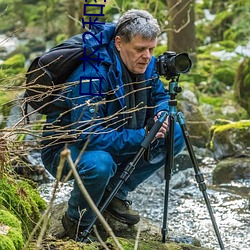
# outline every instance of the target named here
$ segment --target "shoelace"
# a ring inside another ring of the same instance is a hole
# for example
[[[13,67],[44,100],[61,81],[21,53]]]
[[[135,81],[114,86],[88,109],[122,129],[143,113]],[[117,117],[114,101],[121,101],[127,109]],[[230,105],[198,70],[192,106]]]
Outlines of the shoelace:
[[[123,203],[126,209],[130,208],[128,207],[132,205],[132,201],[130,200],[124,200]]]

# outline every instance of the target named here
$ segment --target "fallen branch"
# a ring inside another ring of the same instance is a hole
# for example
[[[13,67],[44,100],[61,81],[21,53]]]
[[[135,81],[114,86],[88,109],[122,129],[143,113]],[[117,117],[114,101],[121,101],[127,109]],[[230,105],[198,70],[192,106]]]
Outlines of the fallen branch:
[[[89,205],[92,210],[97,216],[99,220],[104,227],[107,232],[113,239],[116,246],[119,250],[124,250],[122,246],[120,244],[118,240],[114,234],[111,228],[106,221],[96,206],[85,187],[75,167],[75,165],[71,157],[71,154],[69,149],[64,149],[61,153],[61,159],[66,158],[72,171],[74,178],[77,183],[80,190],[84,196]]]

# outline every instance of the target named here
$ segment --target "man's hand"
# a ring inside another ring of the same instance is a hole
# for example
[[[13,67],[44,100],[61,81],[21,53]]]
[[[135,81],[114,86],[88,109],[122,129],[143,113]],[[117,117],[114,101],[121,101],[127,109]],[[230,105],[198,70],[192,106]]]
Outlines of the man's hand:
[[[157,133],[155,137],[155,139],[164,138],[165,138],[166,133],[169,131],[169,127],[168,116],[167,117],[163,123],[161,127]],[[163,111],[162,111],[158,113],[157,114],[154,118],[155,122],[157,121]]]

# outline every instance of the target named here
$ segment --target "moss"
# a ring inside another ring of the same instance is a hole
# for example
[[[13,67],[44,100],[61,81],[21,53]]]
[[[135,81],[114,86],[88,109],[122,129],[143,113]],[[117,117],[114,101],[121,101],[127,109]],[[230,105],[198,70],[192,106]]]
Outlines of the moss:
[[[180,243],[171,242],[163,243],[161,241],[149,240],[139,241],[138,248],[140,250],[153,250],[151,249],[158,250],[195,250],[204,249],[206,248],[198,247],[192,245]],[[129,239],[119,238],[118,239],[124,250],[133,250],[134,248],[135,242],[133,239]],[[113,245],[113,241],[110,237],[107,241],[109,243]]]
[[[216,79],[222,83],[227,84],[225,85],[231,86],[233,85],[235,76],[235,72],[234,70],[227,67],[223,67],[219,68],[214,71],[214,76],[213,74],[214,79]]]
[[[2,69],[7,69],[11,67],[21,68],[24,67],[25,62],[25,58],[23,54],[17,54],[13,56],[4,61],[4,63],[2,65]]]
[[[250,133],[244,132],[250,129],[250,120],[242,120],[244,121],[233,122],[228,124],[222,125],[215,125],[211,127],[210,134],[211,135],[210,146],[209,146],[211,150],[214,150],[214,145],[215,137],[217,141],[220,141],[220,144],[226,144],[228,147],[228,151],[233,152],[234,152],[233,148],[235,147],[234,143],[238,142],[245,143],[247,144],[250,140]],[[230,140],[230,136],[228,136],[228,135],[233,132],[234,134],[234,139],[233,144]]]
[[[0,235],[0,249],[21,249],[24,243],[24,242],[22,234],[21,224],[19,220],[12,214],[8,211],[1,209],[0,212],[0,222],[2,225],[10,227],[8,230],[8,233],[5,235]]]
[[[40,197],[38,193],[31,185],[26,182],[22,180],[15,180],[8,176],[4,176],[0,180],[0,204],[13,213],[21,222],[23,232],[25,239],[33,229],[35,224],[40,218],[40,211],[45,209],[46,205],[45,201]]]
[[[207,95],[201,95],[199,98],[200,103],[204,103],[209,104],[215,107],[221,107],[224,102],[223,96],[222,98],[221,96],[215,97]]]
[[[214,133],[218,133],[223,132],[234,129],[240,130],[242,129],[249,128],[250,126],[250,121],[238,121],[240,122],[230,123],[225,125],[219,126],[215,126],[215,128]]]
[[[0,249],[7,250],[16,250],[15,246],[12,240],[6,235],[1,235],[0,233]]]
[[[13,56],[4,61],[1,65],[0,84],[3,85],[7,84],[9,86],[18,86],[22,84],[24,80],[25,73],[26,71],[24,67],[25,65],[25,56],[22,54],[17,54]]]
[[[20,222],[16,217],[6,210],[2,209],[0,209],[0,221],[6,225],[17,229],[20,230],[21,228],[21,224]]]
[[[207,118],[213,121],[220,118],[223,119],[227,119],[233,121],[237,121],[242,120],[250,118],[249,117],[246,110],[242,107],[240,105],[237,101],[235,97],[233,92],[229,90],[224,93],[220,95],[215,95],[211,96],[206,93],[199,93],[199,103],[200,105],[205,104],[211,105],[213,107],[212,112],[213,113],[207,114]],[[227,112],[226,106],[232,107],[232,111],[230,112],[230,108],[229,111]]]
[[[20,230],[21,231],[16,231],[16,229],[15,228],[11,228],[7,236],[11,239],[16,249],[21,249],[24,244],[24,240],[22,235],[22,231]]]
[[[222,40],[224,41],[220,41],[218,44],[222,47],[227,51],[230,52],[234,51],[238,44],[234,42],[236,41],[232,40]]]

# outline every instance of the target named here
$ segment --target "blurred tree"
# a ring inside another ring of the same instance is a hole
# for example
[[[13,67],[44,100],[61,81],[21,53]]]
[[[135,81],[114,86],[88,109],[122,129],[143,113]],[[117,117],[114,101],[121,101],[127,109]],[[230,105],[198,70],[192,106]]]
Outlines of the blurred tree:
[[[77,7],[78,7],[75,0],[68,0],[67,5],[68,14],[69,18],[68,23],[68,35],[71,36],[75,35],[76,33],[76,21],[78,18],[77,14],[80,13],[77,11]]]
[[[168,50],[174,51],[178,53],[183,52],[188,52],[191,56],[194,61],[197,54],[195,54],[196,50],[196,46],[195,23],[195,9],[194,11],[195,0],[190,0],[186,1],[182,0],[178,1],[172,0],[167,0],[167,4],[169,12],[168,13],[167,36],[168,34]]]

